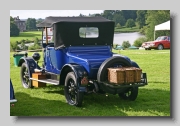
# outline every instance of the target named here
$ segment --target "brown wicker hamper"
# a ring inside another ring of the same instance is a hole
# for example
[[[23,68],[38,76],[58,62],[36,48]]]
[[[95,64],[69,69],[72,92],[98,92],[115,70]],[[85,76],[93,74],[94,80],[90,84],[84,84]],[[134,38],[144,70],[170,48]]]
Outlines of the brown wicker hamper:
[[[141,81],[141,77],[142,69],[134,67],[123,67],[119,68],[108,68],[108,81],[113,84],[113,83],[116,84],[131,83],[136,83]]]

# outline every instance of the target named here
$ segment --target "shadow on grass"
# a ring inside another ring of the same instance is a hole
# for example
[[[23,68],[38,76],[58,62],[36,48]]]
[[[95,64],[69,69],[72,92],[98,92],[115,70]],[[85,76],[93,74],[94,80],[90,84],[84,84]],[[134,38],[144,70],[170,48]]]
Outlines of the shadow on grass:
[[[48,89],[55,89],[53,90],[43,91],[46,93],[50,93],[57,94],[64,95],[64,90],[63,86],[58,86],[58,90],[57,91],[57,86],[51,86],[53,87],[49,86],[45,88]]]
[[[171,111],[170,107],[171,102],[170,97],[170,91],[166,91],[157,89],[140,89],[139,87],[139,91],[137,99],[134,101],[130,101],[124,100],[117,95],[109,95],[108,97],[104,95],[89,95],[84,98],[84,105],[88,107],[93,103],[100,107],[101,106],[108,107],[112,109],[116,109],[118,111],[125,111],[130,112],[132,111],[136,113],[136,112],[143,115],[140,116],[150,116],[142,113],[145,113],[152,113],[149,115],[158,116],[168,116],[169,118]],[[91,104],[89,104],[90,102]],[[136,116],[135,114],[134,116]]]
[[[68,107],[71,107],[66,105],[69,105],[65,102],[60,101],[62,100],[51,100],[43,99],[35,97],[32,97],[28,94],[20,92],[16,92],[18,93],[15,93],[16,98],[18,101],[13,108],[11,105],[10,110],[10,116],[56,116],[60,115],[62,116],[63,114],[61,109],[65,107],[68,109]]]
[[[96,116],[103,117],[116,117],[139,116],[147,116],[145,117],[153,116],[157,117],[158,116],[163,116],[170,117],[170,92],[168,91],[160,90],[156,89],[150,90],[152,89],[139,89],[139,94],[136,100],[134,101],[127,101],[122,99],[117,95],[107,95],[109,96],[104,95],[92,94],[86,95],[84,96],[83,105],[82,107],[77,107],[68,105],[65,101],[64,92],[63,87],[57,88],[57,86],[48,86],[43,89],[47,91],[43,91],[39,94],[42,95],[47,96],[47,99],[42,99],[40,98],[41,96],[36,95],[36,97],[32,97],[28,94],[20,92],[15,93],[15,95],[18,101],[15,105],[15,106],[10,108],[10,115],[13,116],[54,116],[83,117],[83,116],[88,117],[92,117]],[[53,98],[53,94],[57,97],[58,97],[59,100],[50,100]],[[37,90],[35,89],[37,93],[38,93],[38,88]],[[59,96],[55,94],[60,94]],[[48,96],[51,95],[51,97]]]
[[[48,83],[46,87],[35,88],[37,87],[33,88],[33,90],[45,89],[44,90],[43,92],[46,93],[51,93],[49,94],[53,93],[51,94],[57,94],[64,95],[64,87],[62,86],[53,85],[49,84],[48,86]]]
[[[57,116],[64,117],[87,117],[100,116],[104,115],[107,116],[105,111],[99,114],[96,109],[98,108],[96,107],[90,108],[90,109],[83,106],[82,107],[78,107],[72,106],[62,101],[64,101],[63,99],[57,100],[51,100],[43,99],[35,97],[32,97],[28,94],[20,92],[16,92],[15,95],[18,100],[18,101],[15,105],[15,106],[10,108],[10,116],[16,116],[19,118],[27,116],[39,116],[41,117],[46,116],[50,116],[59,117]],[[121,116],[125,116],[126,114],[122,112],[118,112],[119,115]],[[95,108],[94,110],[92,109]]]
[[[83,106],[84,107],[90,109],[92,109],[94,105],[95,107],[99,109],[104,110],[108,108],[112,111],[117,111],[121,113],[123,117],[124,116],[128,116],[122,111],[130,111],[146,113],[151,113],[151,115],[158,116],[170,116],[170,103],[171,105],[170,98],[170,91],[168,91],[157,89],[151,89],[141,88],[140,86],[137,99],[134,101],[130,101],[124,100],[117,95],[113,95],[109,94],[108,96],[101,94],[92,94],[84,95]],[[59,90],[51,91],[45,91],[45,93],[54,93],[64,95],[64,91],[62,86]],[[141,114],[143,115],[140,116],[148,116],[148,114],[146,115]],[[118,115],[116,112],[115,116]]]

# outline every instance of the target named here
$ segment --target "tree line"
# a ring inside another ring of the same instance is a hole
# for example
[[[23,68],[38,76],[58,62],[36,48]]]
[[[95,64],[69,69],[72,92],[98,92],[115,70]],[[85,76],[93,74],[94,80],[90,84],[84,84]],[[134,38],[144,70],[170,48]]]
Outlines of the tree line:
[[[28,31],[38,30],[36,26],[36,24],[38,24],[44,20],[40,18],[38,19],[32,18],[28,18],[25,22],[27,32]],[[20,30],[19,31],[18,27],[15,22],[14,18],[11,16],[10,17],[10,34],[11,38],[13,36],[19,36]]]
[[[121,28],[124,27],[132,28],[133,27],[137,27],[139,28],[139,32],[145,35],[148,41],[149,40],[153,40],[154,38],[154,26],[167,21],[170,20],[170,10],[104,10],[103,13],[101,13],[85,15],[80,14],[79,17],[87,16],[91,16],[91,17],[95,16],[96,17],[100,16],[110,20],[113,20],[115,23],[115,27]],[[37,24],[44,20],[40,18],[38,19],[32,18],[28,18],[26,21],[26,29],[29,30],[37,30],[36,25]],[[10,36],[17,36],[19,35],[19,31],[17,27],[14,22],[13,18],[10,15]],[[166,35],[170,35],[170,31],[157,31],[156,34],[156,36]]]
[[[145,35],[148,41],[149,40],[153,40],[154,38],[154,29],[155,25],[157,25],[165,22],[169,20],[170,20],[170,10],[105,10],[103,13],[99,14],[95,14],[92,16],[101,16],[110,20],[113,20],[115,23],[116,28],[118,26],[134,27],[135,26],[139,28],[139,32]],[[157,31],[156,34],[156,36],[166,35],[170,35],[170,31]]]

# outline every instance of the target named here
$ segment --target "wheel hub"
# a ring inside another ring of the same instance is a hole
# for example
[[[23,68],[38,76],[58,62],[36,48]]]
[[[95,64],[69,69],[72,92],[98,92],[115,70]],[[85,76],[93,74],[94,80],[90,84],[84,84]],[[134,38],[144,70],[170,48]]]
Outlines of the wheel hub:
[[[75,95],[76,91],[75,93],[76,88],[73,83],[74,82],[70,82],[69,91],[69,92],[71,95]]]

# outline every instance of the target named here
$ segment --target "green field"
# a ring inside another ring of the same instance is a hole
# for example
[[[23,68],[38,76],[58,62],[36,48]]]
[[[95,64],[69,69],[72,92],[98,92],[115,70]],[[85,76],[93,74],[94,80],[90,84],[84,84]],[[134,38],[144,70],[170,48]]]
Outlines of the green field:
[[[115,32],[127,33],[132,32],[139,32],[139,29],[137,27],[134,27],[130,28],[119,28],[121,29],[115,28]]]
[[[63,87],[49,85],[43,88],[25,89],[22,86],[20,80],[20,68],[14,66],[13,53],[10,53],[10,76],[14,87],[16,99],[18,100],[14,107],[10,107],[10,115],[13,116],[170,116],[170,50],[135,50],[121,50],[119,54],[125,55],[137,62],[143,71],[147,73],[148,82],[147,86],[139,88],[139,93],[136,101],[126,101],[121,99],[116,95],[107,95],[109,96],[95,94],[85,95],[82,108],[80,108],[68,105],[66,102],[64,95]],[[42,64],[42,56],[41,61],[39,64]],[[29,52],[29,56],[33,55]]]
[[[32,41],[33,39],[37,37],[37,38],[41,39],[42,37],[41,38],[42,31],[33,31],[31,32],[20,32],[20,35],[17,37],[10,37],[10,42],[12,42],[21,41],[22,39],[27,40],[27,39]]]

